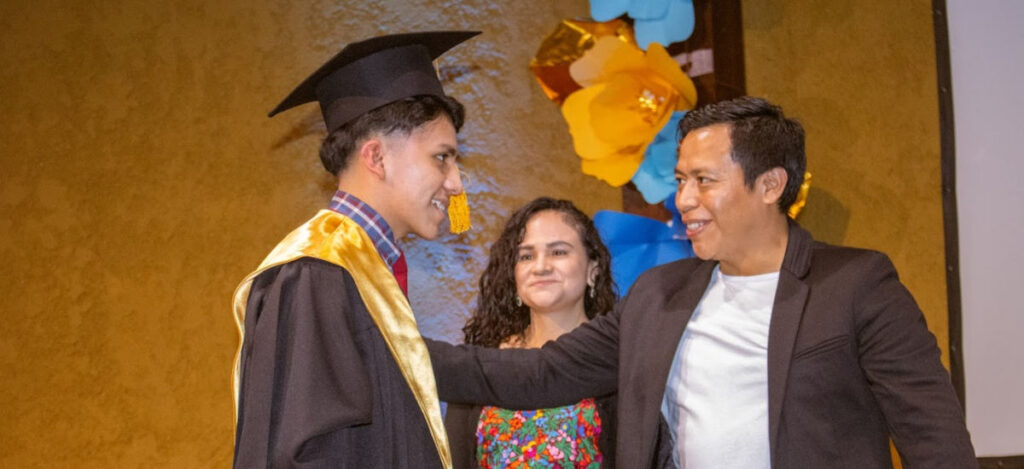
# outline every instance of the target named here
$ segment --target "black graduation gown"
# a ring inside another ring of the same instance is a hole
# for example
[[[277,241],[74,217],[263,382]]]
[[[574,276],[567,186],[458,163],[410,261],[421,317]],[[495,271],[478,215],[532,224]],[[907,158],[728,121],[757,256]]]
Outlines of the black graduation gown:
[[[350,274],[339,266],[313,258],[302,258],[264,272],[253,280],[247,304],[241,366],[241,386],[235,450],[234,468],[425,468],[442,467],[424,416],[362,300]]]

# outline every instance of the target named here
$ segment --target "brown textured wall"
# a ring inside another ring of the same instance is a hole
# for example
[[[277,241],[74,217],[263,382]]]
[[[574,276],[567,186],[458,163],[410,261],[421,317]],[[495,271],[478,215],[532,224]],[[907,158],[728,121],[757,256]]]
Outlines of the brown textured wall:
[[[808,167],[813,174],[812,190],[801,223],[824,241],[880,250],[889,254],[907,286],[918,301],[948,363],[948,324],[944,268],[944,245],[942,217],[938,106],[931,1],[843,0],[750,0],[742,2],[748,94],[768,97],[802,120],[807,132]]]
[[[0,257],[7,272],[0,288],[4,320],[0,335],[0,467],[228,467],[233,423],[228,372],[237,341],[228,306],[235,285],[283,235],[326,203],[332,187],[315,154],[321,135],[313,105],[268,120],[264,115],[300,79],[347,41],[389,31],[479,27],[486,33],[442,60],[455,78],[448,89],[467,104],[470,121],[463,131],[476,229],[468,236],[431,243],[408,243],[415,305],[428,334],[454,336],[461,324],[489,241],[510,209],[541,193],[573,198],[589,212],[619,206],[619,192],[581,174],[558,109],[544,98],[525,68],[540,40],[560,19],[586,13],[586,0],[521,2],[396,0],[386,2],[191,0],[176,2],[44,0],[0,3]]]
[[[525,66],[540,40],[559,19],[586,14],[586,0],[517,2],[397,0],[386,2],[271,1],[89,2],[0,2],[0,259],[8,271],[0,288],[5,319],[0,334],[0,429],[0,467],[226,467],[230,459],[232,419],[228,370],[237,339],[228,309],[232,288],[283,234],[324,205],[332,186],[314,155],[321,135],[313,105],[268,120],[264,114],[306,73],[348,40],[384,32],[455,27],[484,29],[485,33],[441,61],[454,77],[448,89],[468,105],[469,122],[463,131],[476,229],[468,235],[431,242],[408,241],[414,306],[426,334],[454,338],[469,307],[487,247],[505,216],[522,202],[541,194],[572,198],[588,212],[619,206],[619,192],[580,174],[563,121],[535,85]],[[815,190],[801,221],[822,239],[884,250],[891,255],[945,347],[945,314],[934,70],[929,2],[744,1],[748,90],[778,101],[806,123]]]

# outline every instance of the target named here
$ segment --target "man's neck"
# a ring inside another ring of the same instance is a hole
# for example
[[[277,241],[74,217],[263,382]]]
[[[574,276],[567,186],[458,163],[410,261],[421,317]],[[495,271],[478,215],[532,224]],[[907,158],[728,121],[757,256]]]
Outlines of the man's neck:
[[[724,261],[720,262],[720,269],[723,274],[734,276],[750,276],[776,272],[780,270],[784,259],[788,244],[789,227],[788,218],[784,215],[777,217],[772,217],[763,230],[764,235],[758,238],[756,243],[745,248],[745,255],[740,259],[729,262]]]
[[[353,196],[357,198],[370,207],[386,222],[393,232],[395,240],[402,239],[407,233],[403,226],[396,225],[393,220],[394,218],[387,201],[382,195],[384,189],[371,182],[367,183],[369,176],[363,175],[361,176],[344,173],[339,178],[339,183],[337,189]]]
[[[348,194],[355,197],[379,213],[381,208],[379,203],[377,201],[374,193],[362,184],[346,184],[344,179],[342,179],[337,186],[337,190]]]
[[[395,234],[384,217],[365,201],[352,194],[339,189],[332,198],[329,208],[334,211],[351,219],[367,233],[381,256],[389,265],[394,266],[401,256],[401,251],[396,242]]]

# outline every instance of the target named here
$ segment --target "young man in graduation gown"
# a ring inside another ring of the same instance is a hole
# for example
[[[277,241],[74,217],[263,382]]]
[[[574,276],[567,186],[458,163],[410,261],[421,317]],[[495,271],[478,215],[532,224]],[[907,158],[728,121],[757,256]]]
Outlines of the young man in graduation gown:
[[[432,60],[478,32],[435,32],[385,36],[350,44],[297,87],[270,115],[313,101],[319,102],[328,133],[319,153],[326,169],[338,177],[338,189],[327,208],[285,237],[236,291],[233,305],[243,339],[235,371],[237,418],[234,467],[239,468],[451,468],[447,438],[444,431],[430,361],[407,299],[405,258],[395,241],[410,233],[430,240],[437,237],[447,209],[465,215],[465,198],[457,164],[456,133],[464,120],[463,106],[444,94]]]

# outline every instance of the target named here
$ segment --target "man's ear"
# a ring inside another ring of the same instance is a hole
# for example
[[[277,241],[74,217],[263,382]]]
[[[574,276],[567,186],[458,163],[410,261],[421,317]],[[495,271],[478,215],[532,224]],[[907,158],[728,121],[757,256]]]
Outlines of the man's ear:
[[[385,152],[384,145],[381,139],[374,137],[366,140],[359,146],[357,157],[357,162],[370,173],[375,175],[382,180],[386,177],[385,165],[383,161]]]
[[[771,205],[776,204],[781,197],[789,177],[783,167],[775,167],[763,173],[758,178],[757,187],[765,203]]]

